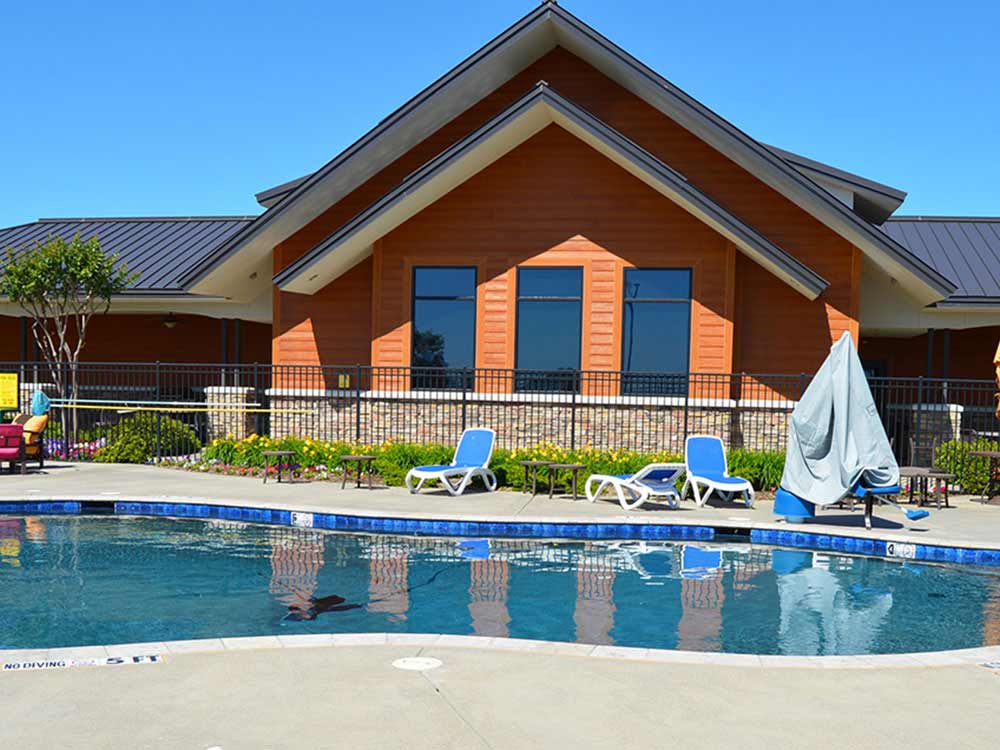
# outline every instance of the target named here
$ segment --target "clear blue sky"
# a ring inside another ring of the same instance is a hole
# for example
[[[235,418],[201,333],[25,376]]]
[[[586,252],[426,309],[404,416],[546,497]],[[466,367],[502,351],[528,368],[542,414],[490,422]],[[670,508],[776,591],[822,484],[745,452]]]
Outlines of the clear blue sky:
[[[201,0],[49,2],[4,4],[3,87],[6,110],[0,124],[0,227],[53,216],[237,214],[259,212],[252,194],[317,168],[407,99],[535,6],[534,0],[327,2]],[[1000,215],[1000,55],[996,42],[1000,3],[852,0],[818,3],[795,0],[708,3],[703,0],[565,0],[564,6],[754,137],[904,189],[911,193],[900,213]]]

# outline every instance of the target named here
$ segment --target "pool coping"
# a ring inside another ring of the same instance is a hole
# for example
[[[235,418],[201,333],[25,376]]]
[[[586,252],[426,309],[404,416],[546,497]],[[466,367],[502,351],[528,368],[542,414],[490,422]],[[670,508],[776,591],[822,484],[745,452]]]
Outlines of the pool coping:
[[[299,648],[335,648],[373,646],[405,646],[423,648],[456,648],[493,650],[541,655],[636,661],[651,663],[756,668],[802,669],[887,669],[974,666],[1000,670],[1000,646],[944,651],[875,655],[801,656],[741,654],[642,648],[470,635],[389,633],[312,634],[201,639],[38,649],[0,650],[0,673],[32,671],[40,666],[72,666],[69,662],[119,658],[127,662],[135,657],[163,656]]]
[[[778,521],[740,520],[729,518],[712,523],[707,519],[666,518],[624,514],[595,519],[540,515],[514,516],[461,512],[442,514],[419,511],[392,511],[384,515],[372,515],[372,510],[299,504],[293,508],[287,503],[240,503],[201,497],[170,496],[82,495],[0,496],[0,513],[27,514],[80,514],[87,503],[113,504],[114,515],[219,520],[342,531],[427,536],[532,538],[555,539],[637,541],[712,541],[718,533],[744,532],[750,543],[896,559],[998,567],[1000,563],[1000,543],[939,539],[890,532],[824,525],[813,530],[809,524],[791,526]]]
[[[593,521],[541,516],[511,517],[459,512],[448,518],[434,518],[418,511],[394,512],[389,516],[373,516],[361,510],[300,505],[297,511],[278,503],[244,505],[208,498],[172,496],[76,495],[70,497],[61,495],[0,497],[0,514],[79,515],[88,503],[113,504],[114,516],[218,520],[325,530],[426,536],[530,538],[637,541],[714,541],[717,528],[747,530],[751,544],[762,544],[918,561],[1000,566],[1000,550],[964,542],[962,547],[928,543],[901,535],[879,538],[862,529],[844,529],[842,533],[783,528],[779,523],[726,519],[725,523],[706,525],[703,519],[693,520],[616,516]],[[815,656],[762,655],[687,651],[450,634],[352,633],[238,637],[40,649],[0,649],[4,672],[12,661],[45,661],[284,648],[389,645],[477,648],[606,659],[621,659],[663,663],[776,668],[900,668],[1000,664],[1000,645],[957,650],[894,654]]]

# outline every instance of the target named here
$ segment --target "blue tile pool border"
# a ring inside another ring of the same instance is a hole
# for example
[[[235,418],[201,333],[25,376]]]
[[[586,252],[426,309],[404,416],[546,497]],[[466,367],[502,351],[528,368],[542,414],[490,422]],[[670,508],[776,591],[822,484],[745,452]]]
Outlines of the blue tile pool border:
[[[785,547],[856,554],[894,559],[988,566],[1000,566],[1000,549],[971,548],[933,544],[910,543],[879,539],[837,535],[824,532],[791,531],[771,529],[750,529],[751,543]]]
[[[714,540],[718,531],[712,526],[688,524],[544,522],[494,521],[467,521],[366,516],[271,509],[231,505],[130,500],[114,502],[114,514],[119,515],[211,519],[328,530],[424,536],[531,538],[551,538],[589,540]],[[839,535],[822,532],[751,528],[749,534],[751,543],[793,548],[858,554],[885,558],[984,566],[1000,566],[1000,549],[969,548],[936,544],[914,544],[882,539]],[[80,514],[87,510],[85,501],[38,500],[34,501],[0,501],[0,514]],[[729,532],[733,525],[726,524],[722,527]]]
[[[245,506],[185,503],[120,501],[115,503],[115,514],[227,520],[254,523],[345,531],[425,536],[532,538],[672,540],[712,540],[716,534],[713,527],[698,525],[676,524],[580,523],[544,523],[509,521],[462,521],[439,519],[422,519],[352,515],[257,508]]]

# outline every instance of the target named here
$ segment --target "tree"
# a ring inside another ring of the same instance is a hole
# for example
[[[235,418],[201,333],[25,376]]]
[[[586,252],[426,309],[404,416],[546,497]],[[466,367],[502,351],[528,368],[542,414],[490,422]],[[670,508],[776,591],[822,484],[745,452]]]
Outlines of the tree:
[[[0,283],[0,292],[31,315],[33,336],[49,365],[59,396],[66,397],[63,370],[68,368],[70,397],[76,399],[78,360],[86,342],[87,326],[94,314],[104,314],[110,309],[111,298],[133,286],[139,275],[128,271],[126,263],[120,263],[117,254],[105,254],[96,235],[85,241],[77,233],[71,240],[50,236],[48,241],[20,249],[7,248],[7,260]]]

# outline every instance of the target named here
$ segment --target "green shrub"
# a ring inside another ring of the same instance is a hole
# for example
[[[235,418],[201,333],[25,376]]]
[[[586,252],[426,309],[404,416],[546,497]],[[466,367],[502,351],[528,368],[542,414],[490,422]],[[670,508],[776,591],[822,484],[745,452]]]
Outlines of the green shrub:
[[[935,466],[956,476],[955,483],[961,487],[965,493],[980,494],[988,487],[990,459],[970,455],[972,451],[998,451],[998,442],[981,437],[973,441],[949,441],[938,446],[935,456]]]
[[[157,455],[157,438],[159,434],[160,456],[187,455],[198,452],[202,447],[192,427],[176,419],[151,413],[139,413],[122,421],[115,429],[107,444],[96,453],[95,460],[106,463],[145,463]]]
[[[743,449],[732,449],[727,456],[729,475],[742,477],[749,480],[756,490],[768,490],[779,487],[785,461],[785,453],[778,451],[751,451]]]
[[[324,441],[298,437],[271,438],[252,435],[242,440],[224,438],[213,440],[203,451],[203,460],[229,466],[260,468],[264,466],[262,452],[268,450],[287,450],[294,451],[290,463],[306,467],[324,466],[330,469],[341,469],[340,457],[351,452],[375,455],[374,469],[389,486],[402,486],[407,471],[415,466],[446,464],[453,459],[454,446],[389,442],[376,446]],[[519,488],[523,486],[525,470],[519,463],[524,460],[542,460],[557,463],[578,463],[587,467],[580,472],[580,482],[590,473],[613,474],[631,474],[649,463],[683,463],[683,456],[666,452],[646,453],[616,449],[600,450],[589,447],[572,450],[544,443],[531,448],[494,450],[490,465],[497,478],[499,486]],[[776,451],[756,452],[736,449],[729,452],[730,474],[746,477],[758,489],[768,490],[779,485],[784,463],[784,454]],[[558,485],[567,489],[571,479],[569,471],[559,474]],[[542,481],[547,482],[547,475],[544,471],[539,474]]]

